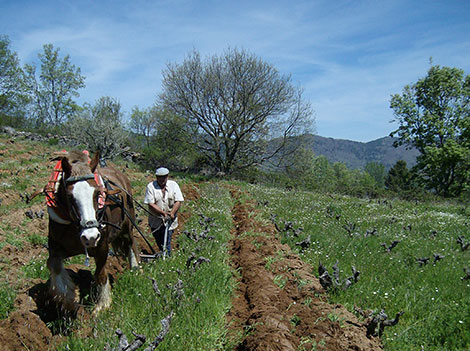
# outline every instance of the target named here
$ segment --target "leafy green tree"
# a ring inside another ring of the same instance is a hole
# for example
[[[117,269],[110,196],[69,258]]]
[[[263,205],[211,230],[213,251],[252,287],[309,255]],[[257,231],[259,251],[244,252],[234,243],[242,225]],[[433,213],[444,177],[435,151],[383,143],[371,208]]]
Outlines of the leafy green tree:
[[[293,182],[305,187],[309,183],[311,179],[312,169],[314,165],[315,157],[314,152],[310,149],[305,147],[301,147],[294,153],[293,153],[288,163],[284,163],[284,170],[283,170],[286,174]]]
[[[341,193],[350,194],[352,191],[355,179],[352,173],[348,168],[345,163],[341,162],[335,162],[332,166],[333,173],[336,185],[336,191]]]
[[[153,160],[154,164],[158,164],[180,170],[195,169],[199,169],[204,163],[197,149],[194,148],[194,142],[192,142],[193,135],[186,119],[169,111],[164,110],[161,106],[154,106],[151,112],[156,122],[155,133],[152,137],[150,148],[146,153],[153,155]],[[196,165],[199,161],[201,165]]]
[[[381,188],[383,188],[385,184],[385,178],[386,176],[385,167],[383,164],[376,162],[370,162],[365,165],[364,171],[370,175],[375,181],[376,185]]]
[[[230,49],[220,56],[215,55],[203,61],[196,50],[189,55],[182,64],[169,64],[163,72],[163,91],[161,98],[165,108],[187,119],[194,132],[199,137],[193,139],[197,146],[216,170],[228,173],[258,164],[278,153],[284,146],[290,136],[303,134],[309,130],[313,123],[312,111],[310,105],[302,100],[302,90],[292,85],[290,77],[281,75],[274,67],[254,55],[242,50]],[[273,150],[267,151],[267,140],[280,136],[282,142]]]
[[[41,71],[38,78],[36,74],[36,65],[25,64],[25,69],[28,87],[31,95],[32,105],[32,116],[37,126],[47,124],[56,126],[64,122],[80,109],[73,99],[79,97],[78,89],[85,87],[85,77],[81,75],[81,71],[72,64],[68,55],[61,59],[59,56],[59,49],[54,49],[53,44],[47,44],[43,46],[43,53],[38,54],[41,64]]]
[[[469,175],[470,167],[468,156],[470,152],[469,138],[470,130],[470,76],[464,74],[463,70],[435,65],[430,68],[426,77],[411,85],[405,86],[401,95],[397,94],[392,96],[390,105],[394,112],[395,120],[399,125],[398,129],[392,132],[391,136],[397,135],[399,139],[397,145],[405,144],[416,147],[421,153],[417,160],[417,170],[428,188],[433,189],[439,194],[446,196],[459,195],[465,187],[469,185],[470,179]]]
[[[352,188],[352,194],[356,196],[362,196],[377,197],[377,191],[380,187],[378,185],[377,181],[373,175],[366,171],[361,171],[356,169],[351,171],[353,181]]]
[[[407,166],[406,161],[400,159],[389,171],[385,181],[385,186],[390,190],[399,193],[405,191],[410,190],[411,174]]]
[[[156,132],[158,120],[158,114],[155,107],[142,110],[140,110],[137,106],[132,109],[130,117],[130,121],[129,125],[132,131],[144,136],[146,141],[146,146],[150,147],[151,136],[155,134]]]
[[[92,152],[99,151],[101,160],[105,163],[106,161],[119,155],[125,150],[129,135],[124,126],[120,103],[116,99],[109,97],[101,97],[94,105],[86,104],[81,112],[71,117],[66,125],[69,136],[78,142],[84,145]]]
[[[27,96],[24,83],[24,74],[21,68],[17,54],[10,49],[10,40],[5,36],[0,36],[0,122],[14,126],[21,124],[20,121],[24,116],[24,107],[27,103]]]
[[[334,171],[331,165],[328,160],[323,154],[315,158],[311,172],[311,176],[313,188],[318,190],[325,191],[333,191],[336,186],[336,181]]]

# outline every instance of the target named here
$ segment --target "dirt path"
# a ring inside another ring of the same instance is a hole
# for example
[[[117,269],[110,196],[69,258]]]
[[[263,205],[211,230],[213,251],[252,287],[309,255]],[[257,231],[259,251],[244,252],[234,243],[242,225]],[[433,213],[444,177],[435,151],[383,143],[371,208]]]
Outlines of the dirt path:
[[[244,340],[238,345],[235,350],[383,350],[380,341],[375,338],[370,339],[366,337],[366,329],[356,317],[340,305],[330,305],[325,301],[324,292],[317,278],[311,273],[312,268],[304,263],[293,253],[287,245],[282,245],[276,236],[273,225],[264,225],[253,220],[253,214],[256,210],[254,204],[237,201],[233,211],[234,228],[233,232],[234,238],[231,244],[232,263],[234,268],[240,272],[240,279],[237,294],[228,317],[232,334],[243,333]],[[230,192],[236,201],[241,196],[236,189]]]

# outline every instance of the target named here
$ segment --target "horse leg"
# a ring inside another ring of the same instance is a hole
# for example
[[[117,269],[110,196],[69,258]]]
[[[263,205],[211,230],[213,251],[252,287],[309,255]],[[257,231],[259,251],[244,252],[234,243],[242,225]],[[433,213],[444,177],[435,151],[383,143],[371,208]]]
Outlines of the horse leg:
[[[98,254],[95,258],[96,267],[95,276],[95,281],[97,289],[97,301],[92,315],[96,317],[101,310],[106,309],[110,307],[112,301],[111,292],[111,286],[108,278],[108,274],[106,269],[107,253],[107,248],[105,251]]]
[[[139,263],[137,253],[137,248],[136,243],[132,235],[132,225],[128,219],[125,225],[123,225],[121,235],[122,238],[126,238],[123,241],[124,250],[128,260],[131,269],[139,269]]]
[[[128,232],[129,241],[127,246],[128,252],[127,254],[129,263],[131,269],[135,269],[139,268],[138,252],[136,242],[134,239],[132,235],[132,227],[131,223],[129,223]]]
[[[63,259],[60,257],[49,257],[47,261],[47,266],[50,272],[50,292],[54,300],[62,304],[65,309],[72,312],[76,311],[78,301],[78,297],[75,292],[76,287],[69,275],[65,269],[63,263]]]

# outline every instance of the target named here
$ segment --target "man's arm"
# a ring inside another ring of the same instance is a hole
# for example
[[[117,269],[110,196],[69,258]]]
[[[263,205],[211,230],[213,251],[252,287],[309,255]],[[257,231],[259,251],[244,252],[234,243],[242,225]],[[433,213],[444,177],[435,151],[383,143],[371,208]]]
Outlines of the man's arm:
[[[172,220],[174,220],[177,213],[181,205],[181,203],[180,201],[176,201],[174,204],[174,205],[170,213],[169,214]]]

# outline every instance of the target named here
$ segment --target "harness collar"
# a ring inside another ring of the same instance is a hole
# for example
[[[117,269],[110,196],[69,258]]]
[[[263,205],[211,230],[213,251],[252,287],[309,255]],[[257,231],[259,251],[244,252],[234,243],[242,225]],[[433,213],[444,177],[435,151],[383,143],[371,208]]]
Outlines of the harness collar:
[[[49,215],[49,219],[50,219],[55,222],[61,224],[68,225],[72,223],[72,221],[67,219],[62,218],[57,212],[56,209],[56,207],[47,206],[48,213]]]
[[[87,174],[89,175],[78,176],[70,177],[65,180],[66,183],[72,183],[85,180],[94,179],[95,179],[95,175],[93,174]]]

